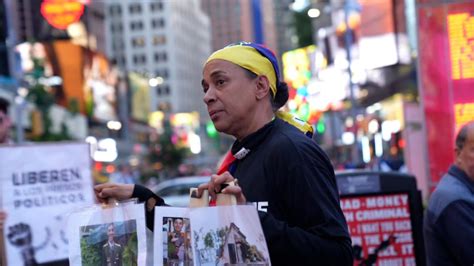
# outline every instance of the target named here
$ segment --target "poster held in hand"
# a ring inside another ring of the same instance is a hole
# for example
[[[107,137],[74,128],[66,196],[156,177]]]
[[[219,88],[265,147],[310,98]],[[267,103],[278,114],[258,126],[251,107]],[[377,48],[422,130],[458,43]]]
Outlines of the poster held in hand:
[[[145,215],[143,204],[127,203],[105,208],[97,205],[71,214],[68,220],[69,252],[69,261],[71,266],[94,265],[105,265],[109,266],[118,265],[135,265],[142,266],[146,265],[147,247]]]
[[[154,265],[193,265],[197,266],[234,265],[241,265],[264,266],[271,265],[268,249],[256,208],[252,205],[236,205],[236,200],[233,195],[225,194],[218,194],[217,206],[209,206],[209,193],[205,190],[199,198],[195,187],[190,189],[190,208],[155,207],[155,236]],[[185,243],[177,246],[176,243]],[[227,185],[235,185],[233,182]],[[179,242],[180,236],[183,240]]]
[[[191,222],[193,245],[192,245],[195,263],[194,265],[206,266],[217,265],[271,265],[269,254],[266,242],[257,212],[254,205],[233,205],[231,206],[221,206],[198,208],[191,209],[189,215]]]
[[[65,226],[66,216],[72,210],[93,204],[94,200],[89,148],[86,143],[55,143],[53,144],[39,144],[20,146],[8,146],[0,147],[0,208],[8,214],[4,226],[3,242],[5,246],[7,261],[7,265],[32,265],[68,259],[68,243]]]

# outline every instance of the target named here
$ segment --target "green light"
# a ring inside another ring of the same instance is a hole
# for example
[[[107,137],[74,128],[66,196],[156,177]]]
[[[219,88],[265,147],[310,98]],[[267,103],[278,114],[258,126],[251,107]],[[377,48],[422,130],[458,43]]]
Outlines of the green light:
[[[326,128],[323,120],[321,118],[318,122],[316,127],[317,133],[322,134],[325,132]]]
[[[306,121],[308,120],[310,114],[309,105],[307,103],[303,103],[305,104],[301,105],[298,111],[298,117],[303,120]]]
[[[208,122],[207,122],[206,126],[206,130],[207,134],[210,138],[214,138],[217,137],[218,133],[215,127],[214,128],[214,124],[210,121]]]

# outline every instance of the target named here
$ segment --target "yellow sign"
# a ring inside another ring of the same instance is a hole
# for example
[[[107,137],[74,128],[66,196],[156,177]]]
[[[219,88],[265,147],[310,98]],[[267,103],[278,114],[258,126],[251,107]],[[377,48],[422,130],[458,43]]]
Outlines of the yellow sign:
[[[454,114],[455,118],[456,132],[465,124],[469,122],[474,121],[474,103],[465,103],[461,104],[455,104],[454,107]]]
[[[468,13],[459,13],[457,14],[452,14],[448,15],[448,31],[452,72],[452,78],[455,80],[474,78],[474,16],[472,16]]]

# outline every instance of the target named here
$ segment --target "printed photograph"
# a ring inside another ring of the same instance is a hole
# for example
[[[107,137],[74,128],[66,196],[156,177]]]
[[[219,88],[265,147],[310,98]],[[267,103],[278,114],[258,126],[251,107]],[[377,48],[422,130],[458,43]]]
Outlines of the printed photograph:
[[[174,266],[187,266],[193,265],[193,258],[191,242],[191,234],[190,221],[188,218],[178,217],[163,217],[163,228],[162,232],[163,236],[162,238],[163,242],[163,265]]]
[[[221,266],[240,265],[264,266],[271,265],[268,250],[264,236],[255,210],[253,206],[240,206],[238,212],[236,208],[227,206],[228,207],[200,208],[191,211],[190,216],[193,226],[192,231],[193,247],[196,261],[196,265],[206,266],[223,265]]]
[[[85,226],[80,227],[80,237],[81,259],[83,266],[95,266],[99,265],[106,266],[134,266],[138,265],[137,259],[138,257],[138,245],[136,220],[127,220],[127,221]]]

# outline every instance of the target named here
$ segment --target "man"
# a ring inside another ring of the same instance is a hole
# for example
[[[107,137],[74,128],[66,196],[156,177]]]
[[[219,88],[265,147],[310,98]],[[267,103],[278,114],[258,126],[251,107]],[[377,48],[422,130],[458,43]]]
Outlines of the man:
[[[444,176],[431,196],[426,214],[424,226],[424,234],[428,266],[434,266],[441,265],[445,266],[454,265],[474,265],[474,253],[473,249],[474,245],[474,121],[472,121],[462,127],[457,135],[455,143],[455,162]]]
[[[122,256],[123,250],[122,246],[114,241],[115,233],[115,229],[114,224],[110,224],[109,226],[108,224],[107,231],[108,239],[107,243],[103,245],[103,254],[105,261],[105,266],[121,266],[122,264]]]
[[[183,224],[183,218],[173,218],[173,231],[169,233],[168,238],[168,254],[169,262],[176,262],[176,266],[177,265],[185,260],[185,242],[186,238],[184,232],[182,232]]]
[[[8,144],[12,143],[11,139],[10,138],[10,133],[11,121],[8,115],[8,111],[9,103],[6,99],[2,98],[0,98],[0,145],[3,144]]]
[[[251,43],[239,43],[217,51],[210,56],[204,66],[202,85],[209,115],[217,130],[233,136],[236,140],[217,174],[212,176],[210,182],[199,187],[199,195],[205,189],[209,190],[212,200],[216,200],[216,192],[234,195],[239,204],[254,203],[259,211],[260,220],[269,250],[272,265],[352,265],[352,248],[346,222],[340,206],[334,171],[327,156],[317,144],[302,133],[309,133],[293,119],[284,120],[275,111],[284,105],[288,99],[288,87],[280,78],[277,60],[273,53],[263,46]],[[113,185],[96,186],[96,193],[100,199],[122,195],[138,197],[145,200],[151,197],[138,186],[132,189]],[[221,185],[235,180],[238,179],[238,186],[228,186],[221,191]]]

